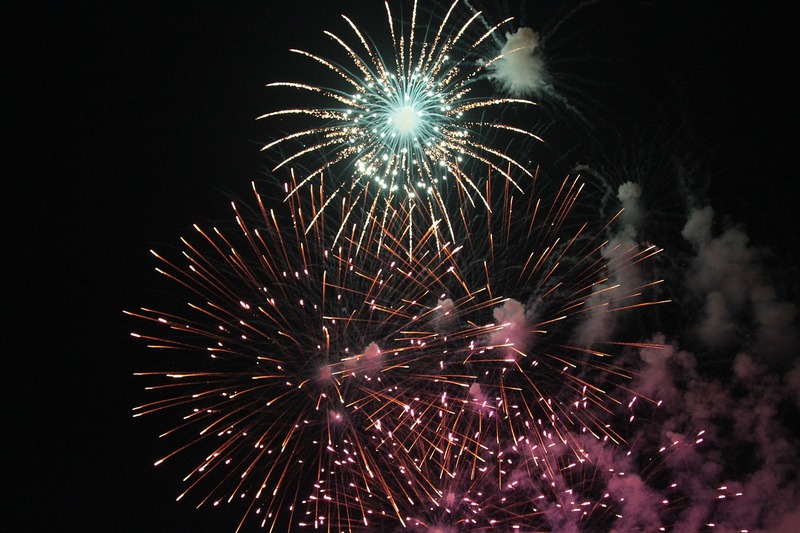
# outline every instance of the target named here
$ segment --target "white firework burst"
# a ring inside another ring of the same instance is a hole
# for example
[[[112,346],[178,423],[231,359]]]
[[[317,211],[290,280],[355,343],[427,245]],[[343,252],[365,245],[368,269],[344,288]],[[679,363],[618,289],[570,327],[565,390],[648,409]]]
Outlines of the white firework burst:
[[[478,201],[488,207],[479,183],[472,176],[471,163],[479,163],[479,175],[485,176],[488,171],[498,173],[513,183],[513,173],[530,175],[530,171],[514,158],[488,144],[488,138],[499,132],[541,140],[526,129],[503,123],[499,117],[484,117],[483,111],[511,104],[534,105],[533,101],[516,98],[494,98],[476,94],[474,82],[487,76],[487,68],[500,57],[480,58],[481,46],[506,20],[495,26],[479,30],[480,11],[456,15],[459,0],[454,0],[440,21],[418,24],[417,4],[414,0],[410,23],[396,29],[391,8],[385,3],[393,50],[387,59],[349,17],[342,15],[359,42],[355,48],[333,33],[324,32],[345,52],[352,64],[345,66],[306,51],[291,50],[323,65],[345,83],[345,89],[326,88],[316,85],[292,82],[272,82],[269,87],[286,87],[321,95],[329,105],[278,110],[258,118],[294,116],[318,118],[319,123],[285,135],[264,146],[264,150],[279,149],[283,154],[274,170],[287,166],[303,165],[306,169],[289,195],[312,182],[322,182],[324,173],[331,171],[335,180],[330,201],[342,193],[362,195],[372,199],[371,215],[380,204],[379,198],[396,197],[421,205],[436,218],[446,218],[443,193],[448,187],[456,188],[472,202]]]

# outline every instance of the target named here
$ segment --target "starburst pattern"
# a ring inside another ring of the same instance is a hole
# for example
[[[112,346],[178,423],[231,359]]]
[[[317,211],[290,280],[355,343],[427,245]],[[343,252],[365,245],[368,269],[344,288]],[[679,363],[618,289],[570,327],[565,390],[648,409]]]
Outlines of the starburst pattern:
[[[229,504],[241,515],[240,529],[251,523],[272,531],[305,528],[333,531],[570,531],[647,526],[647,517],[631,517],[625,491],[637,489],[638,476],[624,477],[633,464],[622,457],[627,432],[610,421],[634,420],[638,395],[628,387],[637,378],[624,362],[631,351],[660,350],[662,345],[619,334],[628,313],[659,305],[659,283],[642,266],[662,250],[633,240],[612,230],[632,218],[618,215],[604,225],[577,217],[583,189],[581,178],[549,181],[511,155],[540,140],[535,134],[486,115],[502,107],[533,105],[528,100],[486,97],[480,84],[500,56],[489,51],[497,28],[459,0],[424,21],[414,0],[409,21],[398,24],[386,2],[391,53],[387,55],[346,16],[355,44],[328,32],[347,64],[295,49],[298,54],[325,67],[345,88],[291,82],[273,83],[327,103],[271,112],[260,118],[300,120],[303,125],[263,147],[279,156],[274,170],[290,173],[281,190],[262,195],[254,185],[255,203],[234,202],[235,223],[208,230],[197,226],[177,257],[155,252],[160,272],[189,295],[188,310],[146,308],[130,313],[144,325],[134,336],[167,353],[156,370],[140,373],[156,398],[135,409],[135,416],[159,412],[182,420],[162,435],[173,443],[170,452],[155,464],[180,455],[190,461],[183,494],[199,495],[199,505]]]
[[[144,309],[134,315],[167,328],[168,333],[134,335],[148,339],[153,347],[186,350],[203,355],[190,366],[207,370],[144,372],[169,378],[174,384],[151,387],[166,393],[164,398],[136,409],[137,415],[164,410],[183,410],[184,424],[167,434],[189,429],[194,435],[189,445],[205,458],[187,477],[191,487],[203,484],[210,492],[205,501],[218,502],[244,498],[250,502],[248,512],[263,516],[263,523],[276,528],[294,521],[296,499],[306,501],[311,523],[338,518],[337,526],[349,529],[358,524],[368,525],[367,510],[371,495],[403,492],[377,462],[363,425],[371,423],[358,412],[358,400],[369,397],[393,403],[386,389],[410,378],[404,372],[418,355],[402,330],[432,312],[430,292],[449,270],[449,253],[407,261],[405,252],[385,262],[363,253],[357,261],[347,247],[328,250],[323,243],[324,223],[306,235],[307,222],[296,202],[288,218],[267,210],[258,195],[259,210],[254,221],[236,210],[238,232],[196,229],[202,239],[198,245],[185,238],[182,265],[155,254],[166,266],[158,270],[187,289],[196,297],[187,316]],[[349,509],[344,517],[324,506]],[[313,489],[303,483],[312,480]]]
[[[266,145],[264,151],[284,147],[285,156],[273,170],[300,163],[309,168],[290,195],[329,172],[338,177],[329,200],[354,189],[360,194],[377,197],[370,210],[378,209],[378,196],[400,196],[431,210],[438,217],[443,210],[448,188],[453,188],[488,207],[476,175],[485,175],[487,167],[514,183],[512,172],[530,176],[528,168],[488,141],[499,132],[538,140],[537,136],[526,129],[483,117],[480,112],[500,106],[517,105],[530,106],[534,103],[526,99],[484,96],[476,86],[486,75],[488,66],[500,56],[481,57],[482,47],[505,21],[473,37],[478,31],[480,12],[459,15],[459,0],[455,0],[441,19],[420,23],[416,0],[408,24],[397,28],[389,4],[385,4],[393,51],[389,57],[384,56],[350,18],[342,16],[357,39],[355,47],[331,32],[325,32],[347,56],[350,64],[346,66],[306,51],[292,50],[324,66],[345,84],[339,89],[298,82],[270,83],[269,87],[287,87],[322,96],[329,105],[279,110],[265,114],[261,118],[300,116],[319,122],[317,126],[305,126]]]
[[[190,488],[208,492],[202,503],[248,501],[244,517],[259,517],[262,525],[275,529],[291,524],[351,530],[420,523],[406,505],[439,508],[448,495],[440,480],[457,478],[488,498],[467,495],[472,511],[486,505],[497,507],[488,524],[525,525],[539,510],[516,506],[514,514],[501,516],[502,498],[516,498],[514,480],[523,464],[531,476],[546,473],[550,445],[566,446],[577,457],[587,459],[571,435],[583,431],[599,439],[617,438],[598,415],[610,398],[596,383],[625,372],[603,361],[610,354],[567,344],[572,324],[615,311],[605,305],[587,306],[596,292],[621,291],[620,287],[602,287],[608,267],[592,237],[580,249],[574,264],[562,273],[558,267],[578,246],[581,228],[561,245],[565,217],[577,199],[578,186],[563,187],[539,220],[540,202],[531,202],[516,216],[512,188],[501,179],[505,193],[498,205],[498,219],[462,216],[467,247],[448,242],[438,225],[422,228],[406,224],[410,212],[397,209],[370,226],[374,231],[363,237],[356,228],[332,249],[328,245],[327,224],[341,225],[317,214],[326,201],[323,188],[291,196],[287,217],[268,210],[257,192],[257,210],[242,212],[235,204],[236,228],[206,231],[198,227],[199,244],[185,238],[181,263],[155,254],[166,265],[158,270],[195,295],[186,315],[147,309],[132,314],[159,327],[152,333],[136,333],[153,347],[195,352],[182,369],[141,373],[171,381],[151,386],[164,396],[137,409],[137,415],[165,410],[182,412],[184,423],[165,434],[189,438],[174,454],[188,448],[204,459],[186,476]],[[496,264],[498,254],[506,254],[520,223],[527,226],[531,257],[513,277]],[[542,304],[536,316],[524,311],[520,293]],[[641,260],[653,250],[626,252],[624,262]]]

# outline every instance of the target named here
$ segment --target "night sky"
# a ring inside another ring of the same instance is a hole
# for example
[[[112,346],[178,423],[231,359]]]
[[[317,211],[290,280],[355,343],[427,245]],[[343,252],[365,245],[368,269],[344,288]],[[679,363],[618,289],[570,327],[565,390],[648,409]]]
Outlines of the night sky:
[[[12,423],[7,429],[3,530],[20,531],[226,531],[239,519],[222,510],[193,509],[196,498],[173,502],[182,488],[180,468],[151,466],[168,449],[157,438],[161,420],[132,419],[130,408],[147,400],[142,383],[131,375],[153,357],[128,336],[135,325],[121,311],[159,303],[170,287],[156,274],[149,248],[169,249],[198,222],[230,218],[229,194],[247,195],[252,181],[265,175],[269,164],[258,149],[275,136],[270,125],[254,118],[281,105],[265,83],[324,73],[287,51],[294,46],[325,54],[324,28],[346,33],[338,13],[347,13],[362,27],[381,33],[386,27],[378,2],[166,2],[98,8],[71,2],[33,2],[7,19],[4,41],[13,56],[6,70],[12,93],[4,99],[11,116],[5,186],[10,188],[3,231],[6,323],[5,410]],[[625,2],[598,1],[560,27],[565,57],[578,57],[576,75],[590,95],[595,88],[611,112],[626,110],[631,121],[649,125],[679,110],[697,141],[694,153],[708,175],[711,200],[717,211],[745,225],[754,243],[769,247],[783,276],[794,275],[797,258],[796,188],[799,121],[796,84],[800,3],[784,1],[714,2]],[[560,1],[529,2],[524,15],[535,30],[567,12]],[[495,11],[517,15],[520,3],[507,1]],[[796,283],[783,297],[797,302]],[[605,68],[584,58],[597,56]]]

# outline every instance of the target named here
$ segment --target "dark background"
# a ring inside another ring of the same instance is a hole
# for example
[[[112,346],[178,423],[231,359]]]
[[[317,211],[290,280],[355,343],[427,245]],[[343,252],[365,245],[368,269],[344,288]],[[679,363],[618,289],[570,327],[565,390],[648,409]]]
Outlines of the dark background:
[[[237,518],[223,509],[193,510],[197,497],[174,503],[182,487],[180,469],[151,464],[169,449],[158,441],[159,421],[131,418],[131,408],[147,400],[142,383],[131,375],[152,358],[128,336],[134,325],[121,311],[158,303],[164,289],[147,249],[170,247],[197,222],[230,217],[226,192],[246,195],[251,181],[264,175],[268,165],[258,148],[271,137],[270,125],[253,119],[280,106],[264,84],[305,75],[308,65],[287,51],[294,46],[326,54],[325,28],[346,33],[337,13],[346,12],[361,26],[385,30],[381,2],[262,2],[161,2],[95,7],[69,2],[34,2],[6,19],[5,47],[12,55],[5,69],[5,107],[9,113],[5,178],[7,205],[3,233],[6,330],[3,406],[11,423],[2,430],[12,446],[5,448],[3,529],[22,531],[229,531]],[[760,0],[737,2],[598,2],[571,19],[558,31],[575,36],[565,44],[570,53],[596,55],[612,61],[600,85],[618,86],[635,95],[626,111],[647,121],[680,106],[702,143],[698,151],[711,176],[711,196],[718,210],[747,225],[754,241],[774,249],[778,260],[789,264],[797,258],[796,207],[798,109],[796,88],[798,3]],[[558,20],[567,10],[560,1],[535,1],[525,11],[531,25]],[[517,2],[494,8],[516,14]],[[609,104],[612,109],[627,108],[623,97]]]

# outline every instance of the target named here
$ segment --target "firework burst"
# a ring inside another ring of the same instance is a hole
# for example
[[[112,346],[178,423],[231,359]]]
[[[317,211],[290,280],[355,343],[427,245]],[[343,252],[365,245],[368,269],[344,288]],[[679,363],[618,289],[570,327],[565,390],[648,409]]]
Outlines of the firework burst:
[[[470,217],[462,211],[467,246],[454,246],[436,226],[420,228],[406,224],[410,212],[394,211],[363,237],[356,226],[334,249],[326,246],[327,223],[340,227],[341,221],[317,216],[327,200],[321,187],[291,197],[286,217],[267,209],[257,192],[257,210],[242,212],[235,204],[236,231],[197,229],[199,244],[185,238],[181,263],[156,255],[166,266],[158,270],[194,294],[186,315],[145,309],[132,314],[158,326],[154,333],[134,334],[154,347],[193,353],[180,369],[140,374],[169,380],[149,387],[163,396],[136,409],[137,415],[158,411],[181,412],[184,423],[165,433],[189,440],[167,458],[188,448],[203,459],[186,477],[189,487],[208,492],[200,504],[246,501],[244,514],[273,529],[288,524],[354,530],[424,522],[408,509],[440,508],[449,495],[441,480],[463,478],[476,485],[465,493],[471,511],[486,505],[501,509],[519,469],[495,464],[500,456],[507,465],[521,460],[528,472],[544,472],[549,445],[569,446],[582,458],[571,434],[583,431],[600,438],[616,438],[598,413],[610,399],[594,381],[625,373],[604,360],[611,356],[594,348],[570,346],[567,324],[609,312],[607,302],[586,310],[596,293],[620,291],[619,287],[603,287],[608,267],[596,245],[579,247],[580,230],[560,246],[565,219],[577,197],[577,186],[562,188],[539,221],[540,202],[530,202],[517,219],[511,186],[503,179],[504,197],[496,204],[501,217],[469,224]],[[529,225],[525,248],[531,250],[526,266],[510,275],[499,261],[519,232],[518,223]],[[539,512],[518,510],[513,516],[487,524],[519,524]],[[641,260],[652,250],[625,253],[626,262]],[[581,254],[563,274],[557,264],[568,262],[574,249]],[[525,309],[535,299],[543,303],[535,316]],[[362,239],[378,242],[361,248]]]
[[[347,262],[347,250],[327,251],[319,240],[304,236],[302,214],[294,211],[288,219],[265,210],[259,196],[260,216],[254,229],[237,210],[238,231],[232,235],[216,229],[211,233],[195,227],[201,238],[199,246],[184,240],[184,268],[155,254],[166,266],[161,272],[190,290],[199,301],[190,303],[191,314],[178,316],[145,309],[136,315],[169,328],[169,334],[145,335],[154,347],[184,349],[203,356],[191,362],[193,372],[151,372],[171,379],[176,384],[154,386],[167,393],[163,399],[136,409],[138,414],[169,409],[184,410],[185,427],[193,430],[191,445],[206,457],[186,478],[192,487],[202,484],[211,488],[205,503],[246,498],[253,513],[261,515],[273,527],[298,522],[294,517],[296,501],[305,500],[314,515],[328,515],[318,509],[331,500],[327,482],[332,470],[353,473],[361,469],[362,479],[347,479],[354,486],[351,499],[335,493],[336,505],[349,509],[348,502],[360,510],[357,516],[343,518],[354,522],[365,519],[360,489],[369,494],[374,471],[380,473],[362,453],[361,435],[354,433],[345,398],[362,381],[369,381],[380,367],[381,356],[362,335],[367,330],[377,335],[384,320],[374,315],[375,308],[358,304],[359,296],[369,299],[373,288],[383,287],[380,270],[368,273]],[[360,371],[355,385],[341,377],[355,374]],[[300,486],[313,482],[301,492]]]
[[[446,352],[450,343],[484,335],[484,329],[469,324],[447,337],[425,327],[441,313],[440,296],[458,282],[452,248],[430,246],[430,229],[411,241],[414,248],[404,248],[405,239],[381,232],[384,254],[354,253],[358,249],[351,237],[334,249],[326,248],[324,217],[310,231],[308,225],[316,216],[316,195],[294,196],[284,217],[266,208],[257,193],[258,210],[243,213],[234,205],[236,229],[207,231],[196,226],[199,242],[184,238],[181,262],[153,254],[165,265],[158,270],[192,294],[187,313],[166,313],[146,308],[131,314],[158,326],[154,333],[135,333],[152,347],[191,353],[180,369],[139,374],[169,380],[148,388],[162,393],[161,398],[136,409],[136,416],[159,411],[180,412],[184,422],[166,433],[189,440],[161,461],[188,448],[203,459],[186,477],[190,489],[203,487],[208,494],[199,504],[246,501],[244,515],[260,517],[262,526],[311,525],[351,530],[370,527],[370,521],[390,514],[403,523],[396,501],[417,501],[431,488],[408,484],[408,477],[420,471],[418,463],[434,445],[435,407],[427,394],[414,394],[422,385],[455,378],[441,375],[436,357]],[[473,309],[469,294],[451,310],[456,315]]]
[[[305,126],[266,145],[264,151],[295,145],[296,149],[288,148],[275,169],[300,163],[310,168],[288,194],[320,179],[327,172],[350,178],[340,178],[328,200],[355,189],[359,194],[377,198],[369,209],[376,210],[380,195],[407,198],[438,214],[443,211],[448,188],[455,188],[472,200],[489,205],[470,169],[476,163],[514,182],[511,171],[529,175],[529,170],[510,155],[490,145],[487,139],[499,133],[538,139],[536,135],[522,128],[484,117],[483,112],[502,106],[534,104],[526,99],[481,96],[475,85],[486,76],[487,68],[501,57],[481,57],[482,46],[506,21],[487,29],[478,30],[480,12],[459,15],[459,0],[455,0],[441,19],[420,23],[417,2],[413,6],[410,22],[396,29],[389,3],[385,3],[393,54],[385,57],[349,17],[343,16],[358,42],[354,47],[332,32],[325,32],[347,56],[350,64],[344,65],[303,50],[292,51],[327,67],[344,85],[342,89],[326,88],[312,84],[289,82],[271,83],[269,87],[286,87],[322,96],[330,104],[270,112],[259,118],[298,116],[319,122],[319,126]]]
[[[614,362],[614,355],[624,343],[617,342],[613,326],[628,310],[660,304],[647,294],[660,282],[643,280],[636,268],[661,250],[653,246],[646,247],[607,240],[602,229],[591,232],[585,224],[576,224],[569,218],[582,190],[579,180],[564,180],[547,201],[533,191],[534,181],[528,183],[522,195],[502,180],[495,182],[487,179],[486,196],[492,199],[494,208],[482,218],[462,209],[457,218],[465,246],[458,256],[464,281],[472,290],[485,289],[492,304],[484,321],[496,325],[481,346],[477,346],[461,361],[481,378],[470,385],[469,400],[485,406],[487,399],[506,420],[522,421],[553,432],[564,442],[573,431],[588,432],[599,438],[618,438],[608,430],[601,412],[612,408],[616,401],[607,393],[631,377]],[[509,428],[508,437],[513,440],[530,433],[531,428]]]

